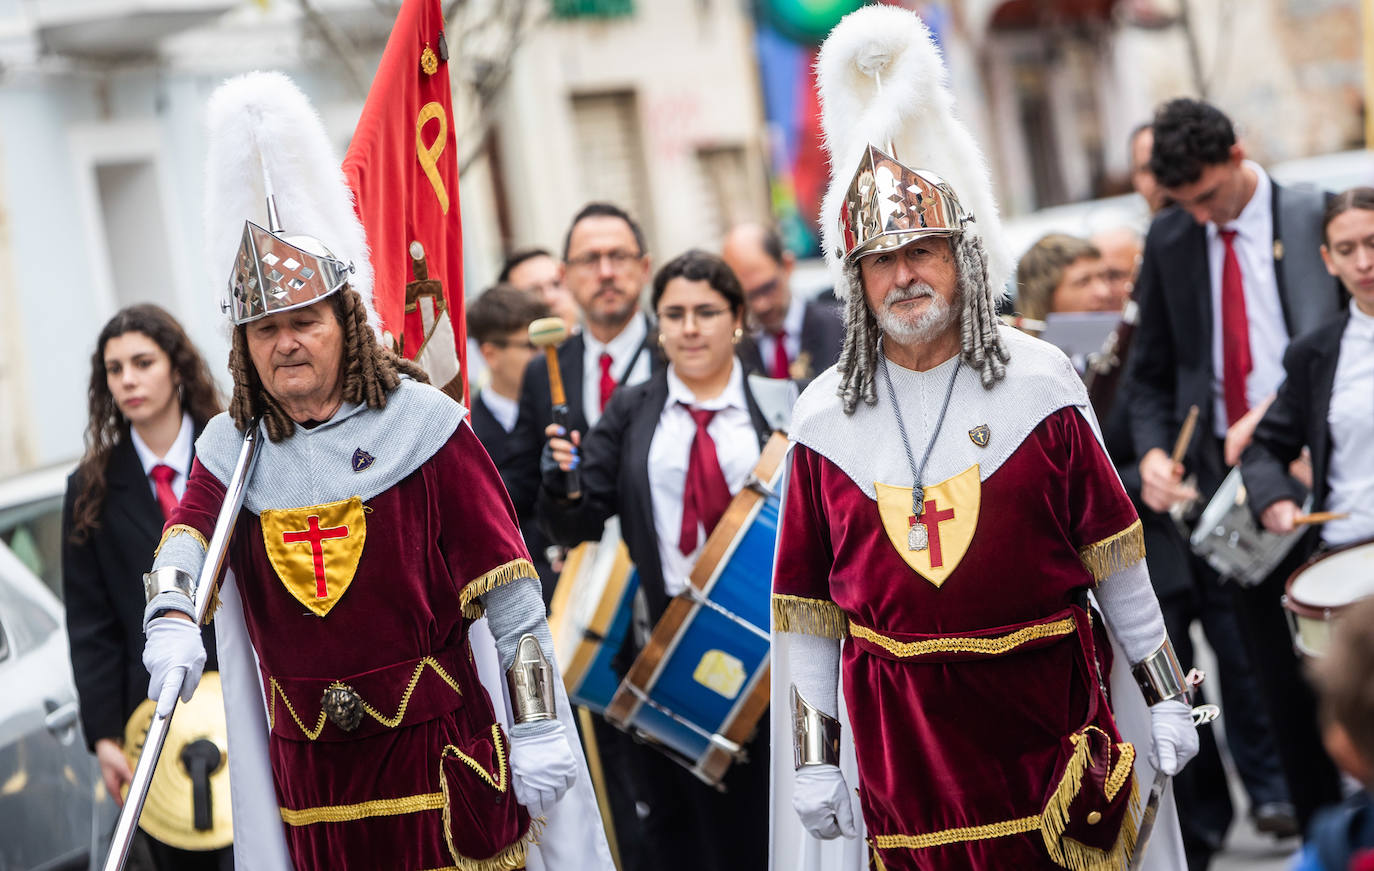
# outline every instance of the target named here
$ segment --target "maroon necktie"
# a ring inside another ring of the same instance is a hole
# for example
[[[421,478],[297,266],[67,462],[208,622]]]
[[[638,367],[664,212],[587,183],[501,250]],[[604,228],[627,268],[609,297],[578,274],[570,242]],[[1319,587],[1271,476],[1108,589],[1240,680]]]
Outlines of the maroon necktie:
[[[772,377],[776,379],[786,379],[790,377],[790,363],[786,348],[785,339],[787,334],[785,330],[779,330],[774,336],[774,355]]]
[[[699,525],[703,527],[708,535],[726,511],[731,499],[731,495],[717,456],[715,443],[708,432],[708,426],[715,414],[715,410],[695,409],[683,405],[696,422],[696,433],[691,445],[684,487],[682,523],[680,533],[679,549],[683,555],[690,555],[697,547]]]
[[[172,487],[172,482],[176,474],[176,470],[166,464],[157,464],[149,473],[154,482],[156,498],[158,502],[165,520],[170,519],[179,502]]]
[[[1247,412],[1246,381],[1252,367],[1242,273],[1234,247],[1235,230],[1219,230],[1225,248],[1222,273],[1222,291],[1221,308],[1224,399],[1228,425],[1232,425]]]
[[[603,412],[617,385],[611,371],[613,360],[610,354],[604,351],[599,356],[600,376],[600,407]]]

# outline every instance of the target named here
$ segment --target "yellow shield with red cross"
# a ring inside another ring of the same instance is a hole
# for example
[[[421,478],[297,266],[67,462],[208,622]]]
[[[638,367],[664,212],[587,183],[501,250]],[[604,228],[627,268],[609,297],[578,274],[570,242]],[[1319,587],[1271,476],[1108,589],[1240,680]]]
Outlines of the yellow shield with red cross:
[[[979,468],[976,464],[954,477],[924,488],[924,509],[918,519],[912,512],[912,489],[875,482],[878,507],[883,524],[892,545],[912,569],[937,587],[941,586],[966,554],[977,527],[981,500],[981,482]],[[917,550],[913,544],[923,545]]]
[[[297,509],[271,509],[262,511],[260,518],[267,556],[288,592],[318,616],[324,617],[340,599],[352,582],[362,553],[366,534],[365,517],[361,499],[355,496],[347,500]]]

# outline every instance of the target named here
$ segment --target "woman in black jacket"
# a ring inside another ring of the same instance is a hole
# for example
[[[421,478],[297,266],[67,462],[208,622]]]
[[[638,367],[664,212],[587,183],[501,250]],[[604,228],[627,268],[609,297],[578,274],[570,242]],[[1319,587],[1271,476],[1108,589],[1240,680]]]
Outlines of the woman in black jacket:
[[[176,320],[160,307],[146,303],[122,309],[101,330],[92,357],[88,397],[89,415],[85,455],[68,481],[63,514],[63,585],[72,662],[87,745],[97,757],[105,785],[117,802],[133,774],[122,747],[127,720],[146,695],[149,677],[142,663],[144,593],[141,580],[191,469],[195,436],[221,408],[219,395],[204,361]],[[231,851],[187,852],[146,839],[156,868],[232,868]],[[207,669],[215,669],[213,632],[206,629]]]

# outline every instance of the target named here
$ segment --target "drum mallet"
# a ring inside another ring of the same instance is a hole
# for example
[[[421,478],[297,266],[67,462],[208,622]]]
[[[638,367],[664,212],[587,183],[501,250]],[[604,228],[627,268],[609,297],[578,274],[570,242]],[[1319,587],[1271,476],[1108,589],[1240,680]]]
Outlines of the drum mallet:
[[[556,348],[567,336],[566,326],[559,317],[547,317],[532,321],[528,330],[530,344],[544,349],[548,368],[553,422],[562,427],[567,436],[571,440],[567,402]],[[580,498],[580,472],[576,467],[566,471],[567,498],[572,499]]]
[[[1317,512],[1315,513],[1298,515],[1294,520],[1294,526],[1313,525],[1318,525],[1347,518],[1349,516],[1348,512]]]

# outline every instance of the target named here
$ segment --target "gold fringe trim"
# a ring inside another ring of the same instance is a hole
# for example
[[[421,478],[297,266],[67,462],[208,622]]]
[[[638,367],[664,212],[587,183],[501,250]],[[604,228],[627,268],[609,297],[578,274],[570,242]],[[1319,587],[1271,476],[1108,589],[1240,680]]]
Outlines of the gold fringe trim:
[[[849,622],[849,631],[853,636],[876,644],[895,656],[907,658],[936,653],[969,653],[995,655],[1005,654],[1028,642],[1043,638],[1060,637],[1071,634],[1076,630],[1073,618],[1065,618],[1051,623],[1033,625],[999,636],[977,637],[945,637],[912,642],[901,642],[853,622]]]
[[[920,849],[969,841],[990,839],[1034,831],[1042,826],[1040,814],[992,824],[969,827],[953,828],[920,835],[880,835],[875,837],[874,844],[877,849]]]
[[[485,608],[478,599],[495,588],[526,578],[537,580],[538,574],[530,561],[525,559],[515,559],[489,571],[467,583],[460,592],[460,605],[464,617],[474,620],[482,618]]]
[[[281,817],[286,824],[296,827],[323,822],[348,822],[372,817],[400,815],[424,811],[444,809],[445,796],[441,791],[392,799],[382,799],[346,805],[331,805],[300,809],[279,808]]]
[[[1092,755],[1089,731],[1106,734],[1091,726],[1070,738],[1075,746],[1061,779],[1040,817],[1040,829],[1043,841],[1050,858],[1061,867],[1075,871],[1114,871],[1125,867],[1135,848],[1138,826],[1139,794],[1137,785],[1133,783],[1127,811],[1116,842],[1110,851],[1104,851],[1063,836],[1069,817],[1069,807],[1080,790],[1082,778]],[[1121,757],[1108,778],[1106,789],[1109,798],[1118,793],[1130,770],[1129,763],[1123,767],[1122,762],[1127,755],[1134,761],[1134,746],[1129,744],[1118,744]]]
[[[1145,546],[1141,521],[1138,519],[1125,529],[1107,538],[1079,549],[1079,555],[1083,564],[1093,576],[1095,582],[1099,583],[1111,574],[1129,567],[1145,558]]]
[[[191,536],[200,546],[204,550],[208,550],[208,542],[202,534],[193,527],[185,524],[175,524],[165,530],[153,554],[154,558],[158,556],[166,542],[175,535],[184,534]]]
[[[363,700],[362,705],[364,711],[385,727],[394,728],[401,723],[408,707],[408,703],[426,667],[432,668],[436,674],[458,694],[462,696],[462,690],[454,679],[431,657],[425,657],[418,662],[410,680],[400,699],[396,713],[388,717]],[[268,706],[269,730],[274,728],[276,716],[276,701],[279,697],[293,720],[310,741],[317,740],[328,717],[322,709],[313,728],[308,728],[299,716],[275,677],[269,679],[269,695]],[[346,687],[342,682],[335,681],[327,688]]]
[[[202,623],[204,625],[209,625],[221,606],[221,601],[219,593],[221,580],[212,585],[210,591],[210,601],[205,613]]]
[[[454,864],[438,871],[518,871],[525,868],[528,860],[528,848],[539,843],[538,838],[545,822],[545,817],[531,818],[529,827],[525,835],[493,856],[485,859],[473,859],[453,854]]]
[[[827,638],[842,639],[847,636],[849,623],[842,610],[832,601],[775,593],[772,596],[772,614],[774,631],[814,635]]]

